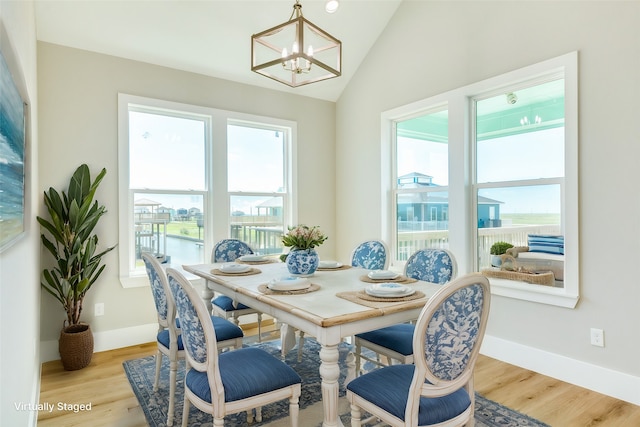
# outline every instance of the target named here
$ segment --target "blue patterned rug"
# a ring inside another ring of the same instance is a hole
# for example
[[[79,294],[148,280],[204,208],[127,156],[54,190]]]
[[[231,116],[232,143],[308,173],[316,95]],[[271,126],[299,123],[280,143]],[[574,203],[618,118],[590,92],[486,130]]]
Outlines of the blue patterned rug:
[[[123,366],[128,379],[144,413],[150,427],[166,427],[168,400],[169,362],[164,356],[158,392],[152,392],[155,373],[155,358],[151,356],[123,362]],[[304,409],[321,400],[319,365],[319,353],[320,345],[314,340],[309,338],[305,340],[304,356],[301,364],[297,360],[297,347],[287,355],[285,362],[298,372],[303,380],[300,401],[300,426],[321,426],[321,418],[316,421],[305,418]],[[475,418],[477,427],[548,427],[547,425],[525,415],[512,410],[476,394]],[[251,427],[263,426],[288,415],[288,402],[284,401],[264,406],[262,410],[264,420],[260,423],[252,423]],[[212,417],[191,406],[189,427],[212,427]],[[182,417],[183,387],[182,381],[177,382],[174,426],[180,426]],[[247,427],[246,412],[225,417],[224,425],[230,427]],[[272,341],[255,345],[280,358],[280,341]],[[339,346],[341,371],[340,383],[342,383],[346,374],[345,360],[350,348],[345,343]],[[184,378],[184,362],[179,363],[177,378]],[[344,426],[350,426],[350,415],[346,413],[341,416]],[[340,392],[341,397],[345,395],[343,388]]]

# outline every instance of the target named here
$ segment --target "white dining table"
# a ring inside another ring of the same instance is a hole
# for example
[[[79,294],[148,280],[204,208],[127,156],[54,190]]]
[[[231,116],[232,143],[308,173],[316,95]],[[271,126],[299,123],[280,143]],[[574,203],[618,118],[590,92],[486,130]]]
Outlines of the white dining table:
[[[222,264],[183,265],[184,270],[206,280],[208,288],[271,316],[315,338],[321,344],[320,357],[321,388],[324,413],[323,427],[332,427],[342,425],[338,414],[339,382],[340,369],[338,364],[339,356],[338,346],[344,338],[375,329],[413,320],[417,318],[428,297],[434,294],[441,287],[437,284],[419,281],[408,285],[423,293],[424,297],[408,301],[376,303],[374,308],[337,296],[337,293],[362,291],[369,283],[362,281],[370,270],[354,267],[316,271],[309,279],[317,290],[310,292],[291,295],[260,292],[259,287],[273,280],[289,276],[286,265],[280,262],[250,265],[261,272],[250,275],[226,275],[214,274],[213,270],[219,268]],[[350,357],[350,370],[354,372],[353,357]]]

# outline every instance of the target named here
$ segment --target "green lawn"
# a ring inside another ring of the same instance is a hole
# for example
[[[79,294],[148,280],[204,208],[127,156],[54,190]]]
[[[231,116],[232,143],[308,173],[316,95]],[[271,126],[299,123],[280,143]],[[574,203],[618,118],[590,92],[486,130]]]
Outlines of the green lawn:
[[[513,225],[529,225],[552,224],[560,224],[561,219],[560,214],[503,214],[499,215],[502,220],[510,219]]]
[[[172,221],[167,224],[167,234],[170,235],[184,236],[198,239],[199,231],[196,220],[193,221]],[[203,236],[203,231],[205,230],[200,230],[200,235],[202,239]]]

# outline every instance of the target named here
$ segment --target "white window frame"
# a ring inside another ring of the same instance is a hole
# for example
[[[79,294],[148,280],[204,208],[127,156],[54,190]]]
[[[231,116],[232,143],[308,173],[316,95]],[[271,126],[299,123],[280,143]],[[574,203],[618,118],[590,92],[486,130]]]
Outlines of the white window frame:
[[[472,272],[476,268],[477,230],[473,181],[472,112],[472,100],[476,97],[504,87],[510,86],[560,72],[564,73],[565,95],[565,173],[562,205],[564,221],[565,257],[564,288],[528,284],[502,279],[490,279],[493,294],[518,299],[568,308],[575,308],[580,297],[579,258],[578,189],[578,52],[572,52],[567,54],[476,83],[384,112],[381,116],[381,154],[383,215],[381,224],[382,236],[394,245],[391,252],[395,257],[395,197],[394,190],[395,164],[394,143],[396,122],[419,115],[445,105],[448,110],[449,126],[449,248],[456,256],[460,274]],[[403,268],[396,260],[392,260],[392,267]]]
[[[398,188],[397,153],[397,148],[396,139],[398,122],[412,119],[418,117],[436,113],[447,110],[447,103],[436,103],[427,108],[422,108],[407,115],[391,119],[390,127],[393,134],[390,147],[391,153],[391,182],[390,186],[391,190],[391,207],[392,211],[389,223],[390,227],[390,236],[386,237],[386,241],[391,242],[391,250],[392,256],[390,264],[398,269],[403,269],[406,261],[397,260],[398,246],[398,213],[397,198],[401,194],[426,193],[424,194],[445,192],[449,194],[450,190],[448,185],[444,186],[418,188],[402,189]],[[389,231],[384,231],[385,236]],[[414,209],[413,218],[416,214]],[[383,153],[383,160],[385,156]]]
[[[296,221],[297,212],[296,181],[297,169],[294,160],[296,156],[297,124],[292,121],[210,108],[119,93],[118,100],[119,228],[119,277],[123,288],[150,286],[144,269],[137,269],[130,265],[131,255],[134,250],[133,223],[133,191],[129,184],[129,105],[142,109],[185,113],[185,117],[195,115],[205,118],[206,124],[205,147],[206,191],[193,191],[194,194],[204,194],[205,215],[204,220],[204,235],[205,253],[210,253],[215,241],[228,237],[230,232],[230,223],[229,200],[232,193],[228,191],[227,178],[227,124],[249,124],[260,125],[284,131],[291,136],[285,139],[284,156],[285,180],[286,192],[276,194],[283,197],[283,213],[285,226],[292,224]],[[150,193],[159,193],[151,189]]]

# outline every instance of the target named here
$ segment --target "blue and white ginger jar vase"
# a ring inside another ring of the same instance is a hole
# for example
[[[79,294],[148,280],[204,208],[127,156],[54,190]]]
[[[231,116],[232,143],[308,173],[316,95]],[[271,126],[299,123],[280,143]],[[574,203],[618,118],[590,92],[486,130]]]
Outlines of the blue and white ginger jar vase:
[[[289,272],[291,275],[301,277],[308,277],[313,275],[317,269],[319,264],[319,257],[315,249],[292,249],[289,253],[285,261]]]

